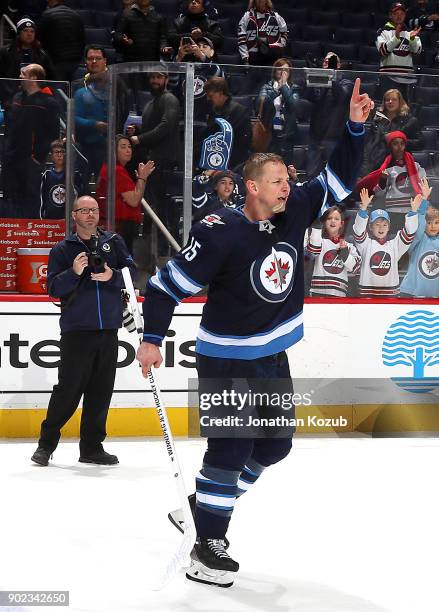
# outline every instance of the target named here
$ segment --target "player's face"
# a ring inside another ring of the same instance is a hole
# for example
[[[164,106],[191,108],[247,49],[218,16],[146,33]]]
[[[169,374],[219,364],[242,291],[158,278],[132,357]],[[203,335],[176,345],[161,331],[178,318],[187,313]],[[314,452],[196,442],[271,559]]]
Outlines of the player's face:
[[[426,235],[431,236],[429,237],[434,237],[439,235],[439,216],[436,216],[431,219],[427,220],[426,219],[426,224],[425,231]]]
[[[389,94],[384,95],[384,109],[389,112],[395,112],[399,110],[399,99],[397,95],[393,93]]]
[[[340,235],[343,225],[343,219],[338,211],[332,211],[324,223],[325,230],[329,237],[334,237]]]
[[[234,188],[234,183],[231,178],[226,177],[217,182],[216,188],[215,188],[219,198],[222,200],[228,200],[233,192]]]
[[[132,147],[131,142],[127,139],[122,139],[118,141],[117,150],[117,159],[120,164],[125,165],[131,160],[132,156]]]
[[[387,237],[389,230],[389,222],[383,218],[379,218],[371,224],[371,233],[373,237],[379,240],[383,240]]]
[[[254,182],[257,189],[256,194],[260,203],[264,205],[271,213],[276,213],[283,212],[290,192],[289,178],[286,166],[282,163],[268,162],[263,167],[261,176]]]
[[[401,138],[395,138],[391,141],[390,145],[390,149],[392,154],[393,159],[396,161],[401,161],[403,158],[405,150],[405,145],[406,147],[405,141]]]

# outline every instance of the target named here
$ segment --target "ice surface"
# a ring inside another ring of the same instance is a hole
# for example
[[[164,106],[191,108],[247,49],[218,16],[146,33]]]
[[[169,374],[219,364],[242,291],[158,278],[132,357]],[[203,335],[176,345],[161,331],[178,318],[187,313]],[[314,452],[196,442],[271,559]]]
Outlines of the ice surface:
[[[42,468],[29,462],[36,442],[0,442],[1,519],[0,560],[0,590],[70,590],[70,608],[14,607],[9,610],[68,610],[74,612],[337,612],[438,612],[437,576],[439,495],[438,490],[439,440],[435,438],[392,439],[304,437],[294,440],[294,450],[285,461],[265,471],[258,483],[237,503],[229,534],[232,555],[242,566],[232,589],[221,589],[188,582],[182,573],[160,593],[151,589],[182,537],[167,520],[167,512],[179,505],[163,442],[159,439],[107,440],[106,449],[119,455],[120,464],[111,468],[78,464],[78,443],[69,441],[60,443],[50,467]],[[193,477],[200,467],[204,446],[203,440],[177,441],[177,449],[190,493],[193,489]]]

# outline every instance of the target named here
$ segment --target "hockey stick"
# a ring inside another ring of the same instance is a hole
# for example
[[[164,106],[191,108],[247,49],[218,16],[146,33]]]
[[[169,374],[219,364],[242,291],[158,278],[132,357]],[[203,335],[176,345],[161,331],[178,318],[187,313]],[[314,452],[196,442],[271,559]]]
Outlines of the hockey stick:
[[[155,212],[143,197],[141,201],[143,207],[145,211],[163,234],[175,251],[179,252],[181,249],[181,247],[169,231]]]
[[[196,528],[190,507],[182,473],[177,455],[165,405],[162,400],[152,367],[148,373],[148,378],[155,404],[168,454],[170,460],[182,507],[185,524],[183,540],[180,546],[167,566],[160,583],[156,588],[158,590],[164,587],[175,575],[181,569],[191,564],[190,554],[196,541]],[[129,301],[140,343],[143,341],[143,323],[129,270],[126,266],[122,271],[125,286],[129,296]]]

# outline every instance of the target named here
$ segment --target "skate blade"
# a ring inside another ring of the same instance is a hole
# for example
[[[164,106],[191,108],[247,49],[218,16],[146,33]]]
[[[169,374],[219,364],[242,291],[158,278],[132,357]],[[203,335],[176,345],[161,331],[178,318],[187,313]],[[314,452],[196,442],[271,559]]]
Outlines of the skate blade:
[[[185,524],[182,509],[177,509],[168,513],[168,518],[173,525],[182,533],[184,533],[184,528]]]
[[[190,568],[186,573],[186,579],[204,584],[226,588],[230,588],[233,584],[232,574],[231,572],[216,570],[208,568],[198,561],[194,561]]]

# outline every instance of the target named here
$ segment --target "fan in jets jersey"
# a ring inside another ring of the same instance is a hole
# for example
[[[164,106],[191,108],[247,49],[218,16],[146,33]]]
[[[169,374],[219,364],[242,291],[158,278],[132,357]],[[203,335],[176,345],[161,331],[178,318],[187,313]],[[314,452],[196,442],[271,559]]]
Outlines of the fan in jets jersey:
[[[378,298],[399,296],[400,290],[400,283],[398,267],[398,261],[409,248],[414,239],[418,226],[418,216],[416,204],[412,200],[412,211],[405,216],[405,224],[403,229],[398,231],[394,238],[388,239],[390,227],[390,216],[385,210],[379,209],[372,211],[369,224],[370,236],[368,232],[369,217],[367,210],[363,208],[357,213],[353,229],[355,245],[361,256],[362,261],[360,274],[359,291],[360,297]],[[364,189],[362,193],[362,206],[367,208],[366,201],[370,202],[372,198],[368,198],[363,194],[368,191]]]
[[[321,228],[312,228],[307,249],[311,254],[315,256],[313,274],[311,282],[310,293],[311,296],[323,296],[346,297],[348,288],[348,272],[356,273],[360,269],[361,259],[354,245],[337,236],[331,237],[323,237]]]
[[[148,282],[143,306],[145,323],[144,342],[160,345],[169,326],[175,306],[183,299],[199,292],[205,285],[209,285],[209,292],[196,342],[196,352],[207,356],[249,360],[280,352],[300,340],[303,334],[303,319],[302,314],[304,294],[303,245],[305,231],[327,207],[332,198],[340,202],[350,193],[362,160],[364,125],[348,121],[345,130],[326,167],[315,179],[291,189],[284,211],[262,221],[250,221],[241,209],[223,209],[209,215],[193,227],[187,244],[184,249]]]

